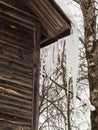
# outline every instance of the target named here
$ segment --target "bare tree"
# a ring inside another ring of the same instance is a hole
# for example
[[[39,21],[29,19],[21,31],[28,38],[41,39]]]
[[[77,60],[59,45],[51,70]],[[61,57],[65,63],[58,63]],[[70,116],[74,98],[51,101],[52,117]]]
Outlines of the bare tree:
[[[64,63],[64,59],[63,59],[65,56],[64,49],[62,52],[62,56],[60,56],[58,54],[58,61],[59,63],[59,59],[62,57],[62,64],[55,69],[54,76],[55,74],[53,81],[48,77],[46,72],[45,71],[45,66],[44,69],[44,74],[42,86],[40,96],[40,116],[42,116],[44,120],[41,123],[39,129],[42,130],[58,129],[61,130],[69,130],[73,128],[80,130],[79,123],[77,127],[76,119],[75,121],[73,118],[73,106],[71,100],[72,102],[72,90],[69,94],[69,96],[68,96],[66,84],[66,63]],[[79,69],[80,67],[80,75],[81,75],[78,80],[80,82],[83,80],[87,80],[88,78],[90,88],[90,92],[91,102],[95,105],[96,109],[95,111],[91,113],[91,116],[92,130],[97,130],[98,128],[98,39],[96,39],[97,28],[96,27],[97,23],[96,22],[96,18],[98,14],[98,10],[95,6],[95,4],[98,2],[94,0],[72,0],[79,4],[83,14],[84,20],[84,39],[82,38],[80,38],[80,40],[83,44],[85,48],[86,51],[86,56],[85,54],[84,51],[81,50],[82,53],[84,53],[83,55],[80,55],[80,59],[82,59],[86,57],[87,61],[87,66],[84,63],[80,64]],[[84,109],[82,105],[77,113],[78,114],[85,116],[85,114],[87,110],[82,110],[87,108],[85,106],[84,104]],[[60,86],[57,84],[60,79],[61,81]],[[83,124],[88,123],[83,120]],[[87,73],[87,69],[88,67],[88,76]],[[79,88],[79,91],[81,91],[81,88]],[[62,121],[63,127],[61,124]],[[63,49],[65,48],[63,45]],[[80,113],[81,110],[81,114]]]
[[[58,62],[56,67],[55,65],[55,69],[53,73],[52,78],[48,76],[47,71],[46,73],[45,63],[43,66],[43,71],[40,90],[40,100],[39,111],[40,121],[39,130],[52,130],[50,129],[57,130],[72,130],[73,128],[77,130],[80,130],[80,127],[79,122],[77,117],[81,117],[80,121],[80,124],[84,123],[88,125],[89,125],[86,120],[85,121],[82,117],[85,117],[85,113],[86,109],[84,104],[80,103],[80,104],[78,107],[79,109],[76,114],[77,115],[74,115],[73,100],[72,102],[73,97],[72,80],[70,77],[69,87],[70,86],[68,91],[67,91],[66,72],[66,41],[65,41],[62,46],[62,50],[61,53],[58,53]],[[85,66],[84,62],[82,62],[81,61],[80,68],[80,76],[78,80],[78,82],[82,82],[80,81],[83,80],[87,78],[87,71],[86,73],[84,68],[83,70],[83,66]],[[84,53],[82,49],[80,49],[81,53],[81,57],[82,61],[83,61],[84,56],[83,52]],[[81,100],[77,95],[77,100],[80,102],[82,101]],[[77,124],[78,121],[78,126]],[[80,89],[79,87],[78,89]],[[83,110],[84,108],[84,112]],[[80,116],[79,115],[80,112]]]
[[[64,56],[64,52],[63,50],[61,56],[62,54],[62,59],[60,59],[59,53],[58,55],[58,64],[54,72],[53,73],[54,76],[53,81],[50,77],[49,78],[45,69],[45,66],[43,66],[43,81],[41,81],[41,85],[40,98],[40,103],[39,107],[40,113],[40,117],[44,119],[43,122],[40,123],[39,130],[45,130],[43,129],[47,130],[45,129],[52,130],[50,129],[57,130],[66,130],[67,124],[68,124],[67,117],[67,113],[66,115],[67,111],[66,96],[66,78],[64,78],[65,77],[61,75],[63,74],[65,75],[66,71],[65,67],[63,66],[64,64],[62,63],[64,59],[63,58],[64,58],[63,54]],[[63,81],[61,83],[61,86],[59,86],[56,84],[55,83],[59,81],[59,80]],[[61,60],[61,67],[59,64],[60,61],[59,60]],[[63,71],[61,68],[62,65]],[[64,49],[65,51],[65,46]],[[64,73],[63,72],[64,70]],[[63,77],[63,80],[62,79]],[[53,82],[54,81],[56,82]]]
[[[83,14],[84,20],[84,34],[85,38],[84,40],[84,44],[86,51],[86,57],[88,65],[88,79],[90,88],[91,102],[95,105],[96,109],[95,111],[91,113],[91,120],[92,126],[92,130],[97,130],[98,128],[98,39],[96,39],[96,35],[97,31],[98,28],[96,28],[97,24],[96,22],[96,18],[98,15],[98,10],[96,6],[94,5],[98,5],[98,4],[97,0],[73,0],[76,2],[79,4],[80,4],[81,9]]]

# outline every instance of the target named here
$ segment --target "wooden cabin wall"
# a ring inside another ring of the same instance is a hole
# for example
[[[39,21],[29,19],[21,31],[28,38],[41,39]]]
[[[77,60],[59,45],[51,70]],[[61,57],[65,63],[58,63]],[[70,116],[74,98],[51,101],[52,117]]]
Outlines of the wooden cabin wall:
[[[31,126],[32,112],[32,95],[33,89],[32,91],[33,77],[33,48],[32,43],[31,41],[31,45],[29,41],[27,44],[27,39],[31,37],[26,34],[27,33],[14,31],[8,28],[4,25],[0,25],[3,27],[0,27],[0,120],[0,128],[5,127],[4,129],[5,130],[7,130],[5,128],[8,127],[9,129],[13,129],[19,125],[23,127],[25,126],[25,130],[29,130]],[[12,127],[11,122],[13,122],[13,126]],[[16,34],[17,32],[17,36]]]
[[[31,14],[32,14],[31,10],[24,4],[22,4],[24,3],[20,1],[22,0],[0,0],[1,1],[6,3],[12,6],[25,11]]]
[[[30,16],[24,13],[23,14],[19,13],[18,15],[22,17],[21,18],[14,15],[14,19],[12,18],[14,10],[11,12],[9,8],[10,7],[3,8],[6,7],[1,4],[0,13],[0,130],[37,130],[38,124],[38,97],[39,93],[38,89],[39,85],[39,62],[40,42],[40,30],[39,25],[32,21],[35,20]],[[9,13],[5,15],[5,13],[8,8],[9,12]],[[18,13],[17,10],[16,13]]]

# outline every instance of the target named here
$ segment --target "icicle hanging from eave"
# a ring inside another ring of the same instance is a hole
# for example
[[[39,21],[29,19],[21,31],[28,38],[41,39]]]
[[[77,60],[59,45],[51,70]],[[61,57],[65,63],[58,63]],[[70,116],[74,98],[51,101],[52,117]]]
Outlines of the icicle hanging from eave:
[[[71,29],[72,27],[72,31],[70,35],[66,37],[65,36],[66,44],[66,65],[67,75],[66,73],[67,77],[66,76],[67,80],[67,89],[69,92],[69,84],[70,78],[72,78],[73,92],[73,96],[74,108],[75,110],[76,104],[76,100],[77,84],[78,71],[79,57],[79,34],[77,29],[72,23]]]
[[[69,90],[69,81],[71,77],[73,81],[73,93],[74,107],[75,109],[76,99],[76,89],[78,73],[78,65],[79,61],[78,63],[79,43],[79,36],[77,28],[72,24],[72,30],[70,35],[64,38],[57,41],[57,42],[50,45],[41,49],[41,65],[42,67],[45,63],[46,72],[48,75],[49,76],[53,76],[53,73],[56,68],[58,61],[59,60],[57,58],[59,53],[60,57],[60,65],[61,63],[62,56],[61,53],[62,55],[64,40],[66,44],[66,59],[65,63],[66,61],[67,79],[67,90]],[[43,71],[41,66],[41,74],[42,72],[43,74],[42,70]]]
[[[40,56],[41,62],[41,75],[43,72],[42,73],[43,69],[42,67],[44,63],[46,71],[46,72],[49,77],[54,75],[53,74],[53,73],[56,68],[58,60],[57,62],[57,60],[59,49],[57,41],[56,43],[54,43],[41,49],[40,54],[41,52]]]
[[[79,60],[79,33],[76,27],[74,26],[72,27],[73,31],[73,45],[74,43],[73,50],[73,55],[72,53],[73,61],[72,72],[73,86],[73,90],[74,96],[73,94],[74,104],[74,109],[76,106],[76,100],[77,86],[77,82],[78,74]]]
[[[76,97],[77,85],[78,69],[79,60],[78,62],[79,57],[78,59],[79,53],[79,33],[77,28],[77,24],[74,18],[70,8],[67,4],[67,1],[63,0],[55,0],[57,3],[62,9],[65,13],[68,18],[70,19],[71,23],[71,34],[65,38],[66,42],[66,62],[67,78],[67,88],[69,91],[69,81],[72,76],[73,84],[73,95],[74,109],[76,106]]]

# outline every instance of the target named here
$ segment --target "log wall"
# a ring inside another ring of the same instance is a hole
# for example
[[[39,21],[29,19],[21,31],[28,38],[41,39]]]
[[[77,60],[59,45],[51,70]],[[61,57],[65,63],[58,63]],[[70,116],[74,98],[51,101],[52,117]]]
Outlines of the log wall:
[[[0,5],[0,130],[36,130],[38,123],[37,125],[38,118],[37,120],[38,110],[38,89],[39,69],[39,42],[40,44],[39,29],[38,24],[36,24],[33,17],[26,13],[11,7],[1,2]]]

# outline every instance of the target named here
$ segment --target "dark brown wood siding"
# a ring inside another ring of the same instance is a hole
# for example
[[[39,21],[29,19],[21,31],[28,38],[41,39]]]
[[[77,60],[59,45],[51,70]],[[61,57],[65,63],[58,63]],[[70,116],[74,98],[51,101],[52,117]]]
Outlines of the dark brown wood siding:
[[[26,5],[22,3],[25,3],[20,1],[22,0],[0,0],[1,1],[10,5],[12,5],[12,6],[25,11],[29,13],[31,13],[31,10],[26,6],[24,6]]]
[[[38,121],[38,87],[39,71],[39,67],[40,37],[40,31],[39,24],[38,24],[34,21],[33,17],[26,13],[16,9],[4,4],[1,1],[0,6],[0,130],[36,130]]]

